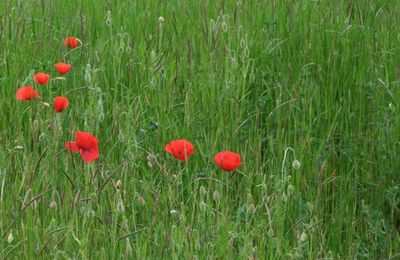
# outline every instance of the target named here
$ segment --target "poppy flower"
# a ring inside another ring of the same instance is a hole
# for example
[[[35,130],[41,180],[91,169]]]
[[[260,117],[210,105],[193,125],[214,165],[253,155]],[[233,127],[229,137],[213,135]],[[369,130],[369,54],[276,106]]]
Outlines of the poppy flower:
[[[70,64],[64,63],[60,62],[62,63],[56,63],[55,66],[58,72],[63,75],[67,73],[71,69],[72,65]]]
[[[67,46],[65,47],[72,48],[76,48],[78,46],[79,42],[77,38],[70,36],[64,39],[64,44]]]
[[[97,138],[92,135],[92,134],[84,132],[77,132],[75,133],[76,141],[66,142],[65,145],[67,150],[74,153],[80,152],[83,161],[86,162],[91,162],[98,159],[99,155],[98,142]]]
[[[47,84],[50,78],[50,75],[49,75],[45,73],[39,72],[41,73],[36,73],[34,76],[34,80],[38,83],[42,85]]]
[[[166,145],[165,150],[169,153],[173,155],[176,159],[183,161],[187,161],[187,157],[193,155],[194,151],[194,146],[188,141],[184,139],[180,139],[182,140],[178,140],[172,141]]]
[[[239,154],[232,152],[228,151],[224,151],[219,153],[214,157],[214,158],[216,165],[220,168],[225,171],[232,171],[234,170],[241,165],[241,158]]]
[[[39,95],[37,91],[32,88],[34,87],[30,86],[25,86],[19,88],[16,93],[16,99],[19,100],[30,100],[38,97]]]
[[[53,108],[54,106],[54,111],[58,113],[62,112],[62,111],[68,107],[69,103],[68,99],[64,97],[60,96],[61,97],[57,97],[54,99]]]

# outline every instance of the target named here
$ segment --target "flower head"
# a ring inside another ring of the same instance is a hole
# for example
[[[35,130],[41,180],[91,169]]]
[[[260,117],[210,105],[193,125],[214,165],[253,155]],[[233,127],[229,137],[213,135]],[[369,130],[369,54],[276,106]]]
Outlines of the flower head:
[[[234,170],[241,165],[241,158],[239,154],[232,152],[228,151],[224,151],[219,153],[214,157],[214,158],[216,165],[220,168],[225,171],[232,171]]]
[[[60,62],[62,63],[56,63],[55,66],[58,72],[63,75],[67,73],[71,69],[72,65],[70,64],[64,63]]]
[[[50,75],[42,72],[38,73],[37,72],[34,76],[34,78],[35,82],[36,82],[42,85],[47,84],[50,78]]]
[[[75,133],[76,141],[66,142],[65,145],[67,150],[74,153],[79,152],[80,152],[83,161],[86,162],[91,162],[98,159],[99,155],[98,145],[98,141],[96,137],[89,133],[83,132],[77,132]]]
[[[187,161],[188,156],[189,156],[193,155],[194,151],[194,146],[188,141],[184,139],[180,139],[182,140],[178,140],[172,141],[166,145],[165,150],[169,153],[173,155],[176,159],[183,161]]]
[[[71,48],[75,48],[77,47],[79,43],[78,39],[72,36],[70,36],[64,39],[64,44],[67,46],[65,47]]]
[[[32,88],[34,87],[30,86],[25,86],[19,88],[16,93],[16,99],[19,100],[31,100],[35,98],[39,97],[39,95],[37,91]]]
[[[61,97],[56,97],[53,104],[54,110],[56,113],[60,113],[61,112],[68,107],[69,103],[68,99],[64,97],[60,96]]]

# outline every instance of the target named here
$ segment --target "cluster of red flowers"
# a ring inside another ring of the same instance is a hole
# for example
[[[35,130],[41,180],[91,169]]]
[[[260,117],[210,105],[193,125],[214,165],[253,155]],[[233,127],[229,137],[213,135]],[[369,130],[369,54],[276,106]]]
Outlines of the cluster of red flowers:
[[[75,132],[76,142],[66,142],[65,146],[68,151],[75,152],[80,152],[83,162],[91,162],[95,160],[99,157],[98,142],[97,138],[89,133],[81,132]],[[18,89],[16,93],[16,99],[25,101],[34,99],[40,97],[38,91],[31,86],[23,86]],[[53,108],[56,113],[60,113],[66,109],[69,105],[69,101],[66,97],[60,96],[56,96],[53,101]],[[50,81],[51,75],[41,72],[40,72],[33,75],[33,80],[40,85],[45,85]],[[72,64],[60,62],[55,64],[55,67],[59,74],[63,75],[67,74],[72,67]],[[79,41],[77,38],[70,36],[65,39],[64,42],[65,46],[69,48],[75,48],[79,46]]]
[[[194,148],[193,144],[188,141],[184,139],[180,139],[182,140],[177,140],[173,141],[166,145],[165,150],[169,153],[173,155],[177,159],[183,161],[187,161],[188,157],[194,154]],[[225,171],[233,171],[242,164],[240,155],[236,153],[229,151],[223,151],[214,156],[214,161],[218,167]]]
[[[75,133],[76,141],[65,142],[65,146],[67,150],[73,153],[79,152],[84,162],[91,162],[97,160],[99,156],[98,141],[92,134],[79,131]],[[184,139],[172,141],[165,146],[165,150],[179,160],[187,162],[189,156],[193,155],[195,150],[193,144]],[[218,167],[225,171],[233,171],[242,164],[240,155],[230,151],[223,151],[214,156],[214,161]],[[23,86],[18,89],[16,95],[17,100],[31,100],[40,97],[37,91],[31,86]],[[63,111],[68,107],[69,103],[68,99],[65,97],[59,96],[54,98],[53,107],[55,112],[59,113]],[[48,83],[50,79],[50,75],[42,72],[38,72],[33,77],[34,81],[40,85],[44,85]],[[64,75],[68,73],[72,66],[71,64],[61,62],[54,65],[59,74]],[[65,46],[69,48],[75,48],[79,46],[79,41],[76,37],[69,36],[64,41]]]

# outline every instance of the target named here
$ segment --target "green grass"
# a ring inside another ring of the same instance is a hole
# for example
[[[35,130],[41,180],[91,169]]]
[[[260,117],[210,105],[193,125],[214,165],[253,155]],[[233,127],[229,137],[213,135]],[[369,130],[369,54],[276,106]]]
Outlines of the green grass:
[[[0,258],[97,259],[149,258],[191,259],[396,259],[400,252],[400,102],[400,2],[396,0],[277,1],[122,0],[108,1],[82,0],[3,0],[0,5],[0,181]],[[54,62],[69,61],[73,67],[64,80],[54,80],[47,86],[36,86],[42,98],[29,102],[17,101],[14,96],[18,87],[33,83],[32,70],[48,72],[55,76]],[[65,152],[64,143],[74,139],[74,131],[91,131],[100,141],[100,158],[97,162],[84,164],[79,156]],[[176,160],[163,149],[170,140],[186,138],[194,144],[196,151],[186,164]],[[243,165],[234,173],[223,172],[214,165],[213,156],[221,150],[230,150],[242,154]],[[52,103],[54,96],[67,95],[71,107],[58,115],[40,102]],[[69,34],[78,37],[84,44],[71,52],[61,42]],[[116,192],[113,183],[122,180],[121,192]],[[302,163],[300,169],[293,169],[292,162],[296,159]],[[126,211],[118,212],[122,202]]]

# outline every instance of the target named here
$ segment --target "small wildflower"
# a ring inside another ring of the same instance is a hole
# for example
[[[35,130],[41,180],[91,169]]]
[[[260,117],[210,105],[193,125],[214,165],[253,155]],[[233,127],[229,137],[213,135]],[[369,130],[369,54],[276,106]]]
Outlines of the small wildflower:
[[[150,153],[147,155],[147,163],[150,168],[152,168],[154,165],[156,161],[156,156],[154,154]]]

